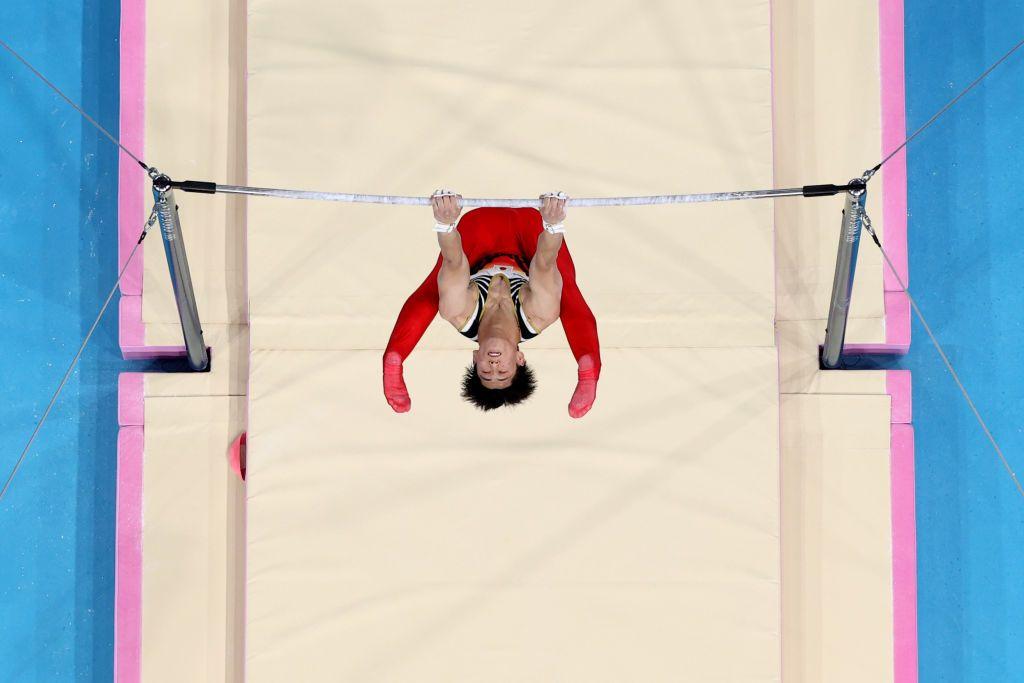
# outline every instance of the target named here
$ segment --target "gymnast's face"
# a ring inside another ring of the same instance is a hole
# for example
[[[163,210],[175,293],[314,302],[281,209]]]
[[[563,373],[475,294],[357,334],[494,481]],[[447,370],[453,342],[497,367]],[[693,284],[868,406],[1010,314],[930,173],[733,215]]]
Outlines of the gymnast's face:
[[[511,385],[518,366],[525,365],[525,357],[518,349],[517,345],[499,337],[492,337],[479,339],[479,348],[473,352],[474,363],[481,382],[487,389],[504,389]]]

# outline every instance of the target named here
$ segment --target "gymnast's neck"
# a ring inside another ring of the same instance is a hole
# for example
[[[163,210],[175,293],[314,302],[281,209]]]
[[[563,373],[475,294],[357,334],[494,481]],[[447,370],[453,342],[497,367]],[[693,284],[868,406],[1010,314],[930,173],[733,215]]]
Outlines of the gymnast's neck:
[[[519,345],[521,335],[514,304],[507,284],[503,282],[504,278],[499,278],[492,285],[488,295],[487,304],[481,318],[478,334],[478,339],[498,337],[508,340],[512,345]]]

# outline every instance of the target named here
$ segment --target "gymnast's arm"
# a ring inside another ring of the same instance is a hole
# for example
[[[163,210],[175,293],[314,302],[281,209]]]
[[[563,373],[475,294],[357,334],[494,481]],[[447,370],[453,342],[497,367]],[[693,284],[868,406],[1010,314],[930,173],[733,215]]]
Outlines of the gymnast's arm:
[[[600,348],[596,319],[577,285],[575,268],[569,251],[561,235],[566,214],[567,197],[561,192],[542,195],[542,204],[540,213],[544,223],[545,232],[540,235],[534,260],[550,260],[553,251],[557,255],[555,259],[558,276],[550,283],[558,286],[548,288],[548,296],[561,296],[556,306],[568,342],[578,365],[578,382],[568,408],[571,417],[580,418],[587,414],[596,400],[596,392],[601,366]],[[544,291],[543,277],[537,280],[538,294]],[[534,264],[531,264],[531,284],[534,284]]]
[[[441,251],[441,267],[437,277],[440,316],[459,330],[471,314],[476,301],[470,286],[470,265],[462,247],[461,237],[457,229],[447,233],[438,233],[438,241]]]
[[[441,266],[438,276],[439,312],[442,318],[458,327],[464,322],[471,312],[468,307],[476,302],[470,296],[470,268],[468,260],[463,250],[461,236],[455,226],[461,212],[461,196],[448,190],[438,190],[432,197],[432,206],[438,242],[441,253]]]
[[[411,401],[403,376],[403,362],[410,354],[438,312],[441,304],[441,295],[439,288],[447,262],[456,261],[455,248],[464,261],[459,233],[453,227],[461,210],[461,197],[445,191],[436,191],[432,197],[432,204],[437,225],[434,230],[450,225],[447,232],[437,232],[442,253],[431,272],[405,303],[396,322],[383,357],[383,381],[385,397],[395,412],[408,412],[411,408]],[[448,281],[458,275],[448,272]],[[466,286],[468,289],[468,263],[466,269]],[[447,269],[452,271],[452,265],[448,262]]]
[[[568,250],[563,243],[557,261],[563,283],[560,306],[560,319],[571,350],[578,364],[578,383],[569,405],[569,412],[572,417],[577,418],[583,417],[592,407],[596,399],[596,391],[601,369],[600,345],[595,317],[577,285],[575,268]]]

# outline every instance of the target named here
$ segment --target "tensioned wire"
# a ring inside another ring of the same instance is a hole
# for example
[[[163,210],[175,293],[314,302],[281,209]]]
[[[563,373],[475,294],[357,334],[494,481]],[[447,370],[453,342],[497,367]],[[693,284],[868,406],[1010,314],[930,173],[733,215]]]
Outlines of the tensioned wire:
[[[569,199],[566,205],[580,207],[646,205],[744,200],[804,195],[801,187],[784,189],[741,191],[712,193]],[[430,197],[417,197],[312,191],[277,188],[264,188],[244,186],[218,185],[217,192],[232,194],[354,203],[373,203],[399,205],[430,205]],[[864,175],[869,178],[921,133],[928,128],[970,91],[977,86],[1024,44],[1023,38],[1004,54],[883,159]],[[44,83],[68,103],[87,121],[147,171],[154,172],[152,168],[126,147],[6,42],[0,39],[0,44]],[[502,199],[462,198],[462,205],[466,207],[541,207],[541,199]]]
[[[567,206],[579,207],[652,205],[686,203],[697,203],[771,198],[804,195],[801,187],[787,189],[740,191],[715,193],[593,198],[571,198],[566,202]],[[355,203],[372,203],[396,205],[430,205],[431,199],[427,197],[417,197],[310,191],[292,189],[218,185],[216,192],[282,198]],[[891,159],[934,123],[963,97],[983,81],[1024,44],[1024,38],[1007,51],[899,145],[891,151],[875,166],[864,174],[865,179],[869,179]],[[541,199],[511,199],[465,198],[461,202],[463,207],[526,207],[541,208]]]
[[[922,325],[952,378],[956,384],[981,428],[1004,467],[1008,473],[1021,496],[1024,497],[1024,488],[974,402],[922,312],[895,267],[874,230],[869,217],[864,213],[863,218],[863,226],[870,234],[874,242],[879,249],[889,269],[906,295],[916,316]]]
[[[985,78],[1024,44],[1024,38],[1006,52],[965,88],[961,91],[903,142],[888,154],[885,158],[868,172],[872,175],[921,133],[929,127],[943,114],[953,106],[965,95],[976,86],[982,82]]]
[[[567,203],[572,206],[641,205],[739,200],[803,195],[803,188],[777,189],[702,194],[570,199]],[[219,192],[248,195],[344,202],[356,202],[411,205],[429,205],[432,198],[321,192],[239,186],[217,186]],[[990,442],[1023,497],[1024,490],[988,427],[917,305],[899,276],[867,218],[865,225],[881,251],[888,266],[900,283],[915,312]],[[914,139],[932,125],[964,96],[986,78],[1024,44],[1023,38],[995,62],[864,175],[867,180]],[[124,268],[94,323],[28,442],[11,474],[0,493],[2,499],[78,361],[115,292],[124,272]],[[80,113],[88,122],[151,174],[153,170],[127,148],[4,41],[0,38],[0,44],[36,76]],[[540,207],[541,199],[486,199],[468,198],[462,200],[463,206]],[[125,265],[125,270],[151,225],[155,214],[152,214],[139,240]]]
[[[158,218],[155,206],[149,216],[135,245],[128,256],[112,287],[86,335],[51,398],[45,410],[37,423],[20,455],[0,491],[0,501],[4,497],[16,475],[25,460],[41,429],[50,414],[85,350],[116,292],[124,275],[148,232]]]
[[[695,203],[767,198],[803,195],[803,188],[792,188],[711,193],[568,199],[567,205],[577,207],[648,205],[680,203]],[[371,203],[395,205],[431,205],[431,198],[388,195],[328,192],[225,185],[217,185],[217,193],[353,203]],[[109,132],[4,40],[0,38],[0,44],[47,86],[74,108],[83,118],[149,173],[156,172]],[[461,203],[465,207],[494,207],[517,208],[526,207],[541,208],[541,199],[496,199],[464,198]]]
[[[1024,498],[1024,488],[965,386],[931,328],[916,301],[907,288],[874,230],[869,217],[864,213],[864,226],[879,249],[889,269],[906,295],[914,313],[922,325],[945,366],[1004,468],[1009,475],[1020,495]],[[1024,38],[1014,45],[917,129],[864,175],[869,178],[912,141],[933,124],[969,92],[977,86],[1024,44]]]
[[[9,52],[45,84],[79,113],[82,117],[122,150],[126,154],[138,163],[142,168],[149,170],[148,166],[136,155],[87,113],[76,103],[39,71],[26,59],[0,37],[0,45]]]

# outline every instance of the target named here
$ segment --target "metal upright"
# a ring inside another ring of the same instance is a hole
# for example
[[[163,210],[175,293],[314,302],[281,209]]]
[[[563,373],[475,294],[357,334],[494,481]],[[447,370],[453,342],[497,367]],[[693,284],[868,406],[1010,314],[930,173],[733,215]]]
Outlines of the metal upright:
[[[184,338],[188,363],[192,370],[201,372],[209,369],[209,355],[204,339],[195,297],[175,198],[169,177],[153,172],[153,193],[167,261]]]
[[[821,363],[824,368],[833,369],[838,367],[845,338],[858,251],[867,195],[865,179],[852,179],[847,190],[840,235],[834,278],[825,337],[821,354]]]

